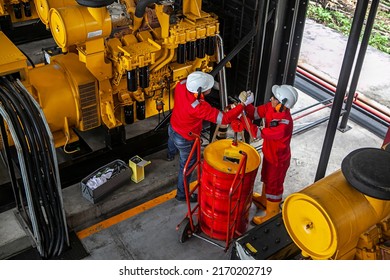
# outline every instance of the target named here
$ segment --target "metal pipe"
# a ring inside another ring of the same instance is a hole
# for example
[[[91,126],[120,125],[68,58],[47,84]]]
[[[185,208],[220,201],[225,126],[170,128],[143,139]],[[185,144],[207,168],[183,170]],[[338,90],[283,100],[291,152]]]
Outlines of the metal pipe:
[[[165,66],[170,62],[171,62],[173,58],[175,53],[174,50],[170,49],[169,50],[169,56],[161,63],[152,71],[153,73],[159,70]]]
[[[226,63],[232,59],[239,51],[249,43],[256,34],[257,29],[256,25],[236,46],[230,53],[223,58],[209,74],[211,74],[214,78],[218,72],[224,67]]]
[[[295,135],[303,132],[315,127],[316,126],[324,122],[328,121],[330,117],[328,116],[327,116],[323,118],[313,122],[307,125],[293,131],[293,135]]]
[[[356,98],[359,101],[374,109],[380,113],[381,113],[387,116],[388,117],[390,117],[390,108],[389,108],[384,105],[380,104],[374,100],[371,99],[365,96],[364,94],[355,92]]]
[[[324,109],[333,105],[333,103],[329,103],[329,104],[324,105],[314,110],[310,111],[295,118],[294,117],[294,121],[302,118],[308,115],[316,112],[320,110]]]
[[[299,110],[293,112],[292,115],[294,115],[307,110],[308,109],[309,109],[318,105],[320,105],[329,102],[333,100],[333,96],[332,98],[329,98],[323,101],[318,102],[303,108]]]
[[[326,171],[337,127],[339,117],[340,117],[341,110],[349,79],[349,75],[351,71],[359,41],[359,37],[362,27],[368,4],[368,1],[362,0],[358,0],[352,24],[350,35],[348,39],[346,50],[341,69],[335,96],[334,103],[330,116],[318,166],[315,178],[315,181],[317,181],[325,176]]]
[[[329,116],[327,116],[325,117],[317,120],[311,123],[293,131],[292,135],[295,135],[306,131],[315,127],[320,124],[325,122],[329,120]],[[263,144],[261,144],[256,147],[257,152],[258,151],[262,150]]]
[[[163,61],[167,59],[169,52],[168,53],[168,48],[163,48],[163,52],[162,54],[154,64],[150,66],[150,71],[155,70],[153,69],[160,65]]]
[[[219,77],[219,92],[221,108],[219,109],[223,110],[225,109],[228,103],[228,96],[226,88],[226,83],[227,85],[226,78],[226,71],[224,65],[218,73]],[[222,37],[218,34],[216,35],[217,53],[217,64],[221,61],[224,54],[224,50],[223,41]]]
[[[363,97],[360,97],[361,93],[355,92],[355,97],[353,100],[353,104],[355,104],[371,114],[387,122],[390,120],[389,115],[377,108],[367,100]],[[336,91],[336,87],[329,82],[322,79],[310,73],[306,70],[300,67],[297,68],[297,73],[298,73],[304,76],[319,85],[325,88],[329,91],[329,93],[333,95]]]
[[[339,127],[340,131],[346,130],[349,117],[352,106],[353,99],[357,86],[359,79],[367,48],[369,42],[369,38],[371,33],[377,10],[379,4],[379,0],[372,0],[370,8],[369,15],[367,19],[366,25],[364,33],[360,47],[354,71],[352,78],[351,84],[349,88],[348,96],[346,104],[344,108],[346,112],[344,113],[341,121]]]
[[[380,119],[379,117],[365,110],[354,104],[353,109],[350,117],[356,124],[365,128],[379,137],[382,138],[384,137],[388,128],[388,124],[383,124],[384,120]],[[301,73],[297,72],[296,80],[294,85],[299,89],[306,93],[313,98],[320,101],[327,99],[331,95],[335,93],[315,83],[311,80],[303,75]]]
[[[321,79],[316,76],[312,74],[300,67],[298,67],[297,70],[297,72],[303,75],[316,83],[329,90],[333,93],[337,92],[336,91],[336,87],[332,85],[331,84],[326,82],[322,79]]]
[[[200,235],[194,232],[193,234],[192,232],[192,235],[198,238],[211,244],[221,248],[224,249],[225,249],[225,247],[221,245],[214,241],[202,236],[203,235]]]
[[[354,100],[352,105],[355,105],[368,112],[373,115],[380,120],[378,121],[385,124],[390,124],[390,117],[380,112],[374,110],[369,106],[365,104],[359,100]],[[373,112],[375,113],[372,113]]]

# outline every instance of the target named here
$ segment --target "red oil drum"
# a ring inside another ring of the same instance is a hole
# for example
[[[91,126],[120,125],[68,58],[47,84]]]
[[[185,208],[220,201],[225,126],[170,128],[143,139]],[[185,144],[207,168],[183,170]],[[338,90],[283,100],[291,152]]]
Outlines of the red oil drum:
[[[260,163],[260,154],[251,146],[242,142],[238,142],[237,146],[232,145],[232,140],[225,139],[217,141],[208,145],[204,150],[203,154],[204,158],[202,165],[202,172],[199,191],[199,201],[200,205],[199,214],[199,224],[201,229],[204,233],[212,238],[220,240],[226,240],[228,231],[229,223],[231,227],[235,221],[237,234],[233,235],[230,231],[230,238],[236,238],[247,230],[249,211],[251,205],[254,183]],[[231,204],[229,207],[229,192],[239,167],[239,163],[242,158],[240,151],[247,153],[247,161],[244,180],[242,185],[241,196],[238,195],[238,191],[234,193],[231,200]],[[228,220],[229,209],[234,207],[238,203],[239,205],[230,216],[230,224]],[[237,210],[237,220],[235,220]]]

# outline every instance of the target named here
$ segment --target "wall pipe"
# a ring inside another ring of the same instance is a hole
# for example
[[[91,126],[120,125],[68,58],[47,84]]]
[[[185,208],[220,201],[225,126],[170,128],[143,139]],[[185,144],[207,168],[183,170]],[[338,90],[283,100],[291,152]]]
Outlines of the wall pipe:
[[[377,116],[365,110],[354,104],[351,114],[350,118],[358,125],[364,127],[376,135],[381,138],[385,137],[389,124],[383,124],[384,120],[381,119]],[[321,101],[326,100],[330,96],[334,96],[334,92],[321,86],[308,78],[301,73],[297,72],[296,79],[294,85],[299,89],[305,92],[310,96],[315,99],[321,102]]]
[[[389,123],[390,123],[390,118],[388,114],[382,110],[375,108],[373,104],[369,104],[371,103],[363,97],[359,97],[360,93],[356,92],[355,93],[352,99],[354,104],[359,107],[360,107],[371,114],[379,118],[383,121]],[[328,90],[332,93],[336,93],[336,87],[328,82],[310,73],[306,70],[302,68],[298,67],[296,71],[311,80],[320,85]]]
[[[297,67],[297,72],[301,74],[307,78],[313,81],[317,84],[318,84],[334,93],[336,92],[336,87],[327,82],[326,82],[322,79],[310,73],[306,70],[301,67]]]

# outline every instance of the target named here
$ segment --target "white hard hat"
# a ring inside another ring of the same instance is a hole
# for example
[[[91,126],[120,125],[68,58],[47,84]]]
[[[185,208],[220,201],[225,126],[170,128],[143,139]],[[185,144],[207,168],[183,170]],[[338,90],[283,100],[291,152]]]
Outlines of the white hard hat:
[[[212,88],[214,84],[214,79],[212,75],[205,73],[201,71],[196,71],[188,75],[186,85],[187,90],[193,93],[197,93],[200,86],[202,92],[204,92]]]
[[[298,94],[297,90],[293,87],[289,85],[283,85],[279,86],[275,84],[272,88],[272,92],[276,99],[280,102],[286,107],[290,109],[292,109],[296,103],[298,99]]]

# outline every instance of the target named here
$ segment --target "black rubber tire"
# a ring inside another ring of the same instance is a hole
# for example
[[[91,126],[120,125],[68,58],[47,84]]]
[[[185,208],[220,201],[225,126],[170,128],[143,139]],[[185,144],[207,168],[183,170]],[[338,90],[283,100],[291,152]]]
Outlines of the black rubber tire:
[[[190,221],[188,217],[183,220],[183,221],[180,225],[178,229],[179,242],[182,243],[183,243],[189,239],[192,235],[190,224]]]

